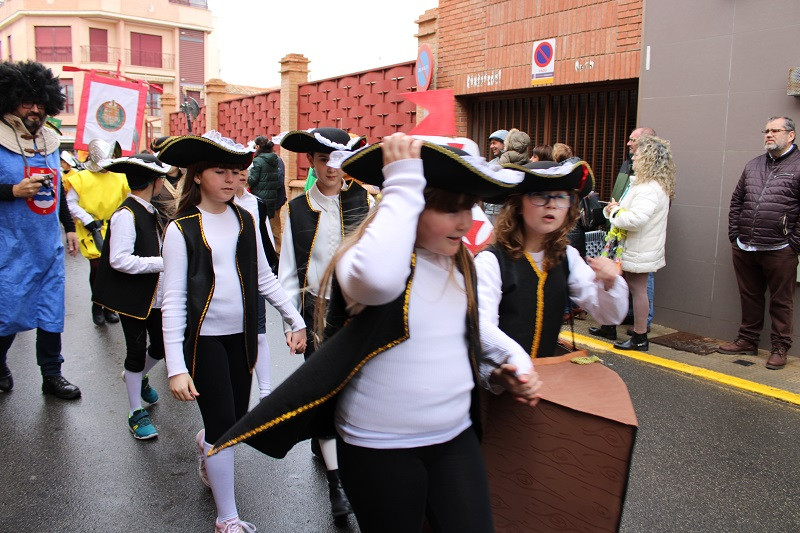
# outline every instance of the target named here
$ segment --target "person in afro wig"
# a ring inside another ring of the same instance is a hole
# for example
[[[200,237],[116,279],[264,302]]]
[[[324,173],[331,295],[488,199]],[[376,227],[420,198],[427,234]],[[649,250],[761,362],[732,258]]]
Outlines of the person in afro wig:
[[[40,63],[29,61],[24,62],[0,62],[0,92],[4,97],[0,102],[0,116],[12,113],[23,103],[35,103],[42,107],[46,116],[55,116],[64,108],[65,96],[61,91],[59,81],[50,69]]]

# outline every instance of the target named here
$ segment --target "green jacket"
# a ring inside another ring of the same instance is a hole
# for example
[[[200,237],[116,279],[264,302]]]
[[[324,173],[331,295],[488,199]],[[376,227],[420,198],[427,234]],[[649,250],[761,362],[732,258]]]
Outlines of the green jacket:
[[[270,152],[263,152],[254,158],[248,179],[248,184],[253,194],[266,202],[268,217],[272,218],[276,210],[280,208],[279,201],[280,195],[279,190],[283,185],[284,180],[279,163],[277,154]]]

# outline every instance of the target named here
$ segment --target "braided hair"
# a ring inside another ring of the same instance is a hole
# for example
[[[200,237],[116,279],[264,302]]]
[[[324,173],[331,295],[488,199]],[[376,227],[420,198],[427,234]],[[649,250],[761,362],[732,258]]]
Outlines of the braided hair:
[[[35,102],[43,107],[47,116],[56,116],[64,107],[66,98],[61,90],[58,78],[54,76],[52,70],[40,63],[29,60],[25,62],[0,62],[0,93],[3,97],[0,101],[0,116],[13,112],[24,102]]]

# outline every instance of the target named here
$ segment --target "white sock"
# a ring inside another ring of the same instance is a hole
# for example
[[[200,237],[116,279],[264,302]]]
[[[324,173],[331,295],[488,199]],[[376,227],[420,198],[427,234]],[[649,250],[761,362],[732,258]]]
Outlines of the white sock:
[[[131,414],[135,410],[142,408],[141,399],[141,385],[143,376],[143,372],[132,372],[128,370],[125,370],[125,383],[128,395]]]
[[[319,439],[320,447],[327,470],[329,471],[338,469],[338,463],[336,447],[336,439]]]
[[[148,354],[146,355],[145,366],[143,371],[143,375],[147,375],[152,368],[160,361],[156,359],[154,359]]]
[[[217,509],[217,522],[224,522],[238,517],[235,499],[234,482],[234,448],[228,448],[212,456],[205,459],[206,470]],[[212,446],[208,442],[203,442],[204,452],[208,453]]]
[[[254,368],[259,388],[259,399],[262,399],[271,393],[271,357],[266,334],[258,334],[258,351],[257,360]]]

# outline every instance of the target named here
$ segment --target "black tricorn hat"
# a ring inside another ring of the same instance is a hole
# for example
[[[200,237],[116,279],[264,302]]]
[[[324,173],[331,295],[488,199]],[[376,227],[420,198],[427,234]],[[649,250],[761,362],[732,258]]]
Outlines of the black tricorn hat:
[[[423,141],[421,152],[424,174],[429,186],[457,193],[463,193],[482,198],[498,196],[512,190],[522,177],[520,172],[509,171],[496,166],[490,166],[484,158],[472,155],[456,147],[438,144],[428,141]],[[362,182],[380,187],[384,182],[382,144],[377,144],[363,148],[345,159],[340,166],[345,173]]]
[[[161,146],[157,157],[164,163],[178,167],[185,168],[200,162],[211,162],[215,163],[248,166],[252,160],[254,152],[254,148],[250,146],[245,146],[235,142],[231,139],[222,136],[219,132],[212,130],[200,136],[188,135],[173,137]]]
[[[273,142],[290,151],[298,153],[330,153],[337,150],[354,151],[366,145],[367,141],[365,136],[351,138],[349,134],[343,129],[330,127],[324,127],[307,130],[295,130],[276,137]]]
[[[555,191],[575,191],[582,198],[591,192],[594,185],[594,175],[588,163],[574,157],[559,163],[551,161],[543,161],[531,162],[524,165],[508,164],[503,165],[504,168],[524,172],[523,181],[510,190],[508,194],[521,193]],[[493,199],[503,201],[505,197]]]
[[[150,149],[154,152],[158,152],[170,141],[176,137],[173,136],[163,136],[152,140],[150,145]]]
[[[139,153],[132,156],[103,161],[100,162],[100,166],[112,172],[125,173],[130,190],[139,190],[144,188],[156,179],[165,175],[169,168],[153,155],[146,153]]]

